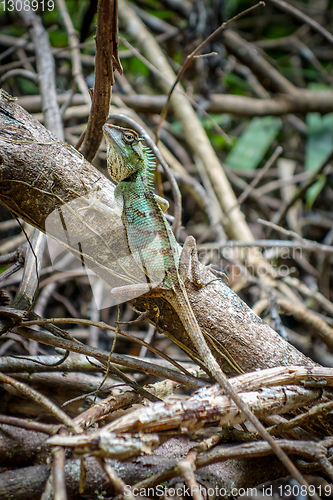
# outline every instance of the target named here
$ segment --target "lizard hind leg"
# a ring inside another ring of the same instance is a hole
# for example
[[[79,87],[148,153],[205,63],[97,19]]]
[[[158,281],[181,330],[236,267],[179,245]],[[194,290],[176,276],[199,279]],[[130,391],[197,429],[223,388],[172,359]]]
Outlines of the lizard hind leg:
[[[180,255],[179,268],[179,275],[183,282],[184,282],[188,274],[188,270],[191,262],[191,281],[198,289],[202,288],[215,281],[223,280],[228,283],[228,276],[223,272],[216,270],[210,265],[205,268],[208,269],[218,277],[216,278],[204,283],[201,278],[200,265],[196,247],[196,239],[192,236],[188,236],[185,241],[183,248]]]
[[[199,261],[196,246],[196,239],[192,236],[188,236],[185,241],[180,256],[178,273],[183,283],[187,277],[189,268],[191,264],[191,280],[195,286],[199,289],[205,286],[205,285],[201,280]]]

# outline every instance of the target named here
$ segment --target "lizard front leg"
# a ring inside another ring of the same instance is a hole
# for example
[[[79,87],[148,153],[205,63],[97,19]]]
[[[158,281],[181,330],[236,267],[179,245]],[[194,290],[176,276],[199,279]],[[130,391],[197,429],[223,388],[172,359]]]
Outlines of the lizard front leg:
[[[169,202],[167,200],[160,196],[155,194],[155,198],[163,213],[164,213],[168,210],[169,206]]]
[[[157,282],[153,283],[145,282],[147,283],[138,283],[117,287],[112,288],[111,293],[119,302],[125,302],[134,298],[136,298],[150,292],[161,285],[161,282]]]
[[[80,198],[87,202],[87,206],[81,207],[76,210],[79,212],[93,210],[109,217],[113,220],[116,220],[121,218],[122,211],[122,207],[118,200],[115,202],[114,207],[109,206],[102,201],[104,194],[99,192],[99,189],[94,190],[89,192],[87,188],[83,182],[83,186],[86,192],[86,195]]]

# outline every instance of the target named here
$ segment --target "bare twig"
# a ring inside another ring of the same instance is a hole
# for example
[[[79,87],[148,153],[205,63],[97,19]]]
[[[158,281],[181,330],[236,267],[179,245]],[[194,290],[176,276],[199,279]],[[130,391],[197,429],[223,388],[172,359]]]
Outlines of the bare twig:
[[[316,251],[316,250],[321,251],[325,253],[333,253],[333,246],[328,245],[324,245],[312,240],[310,240],[303,238],[299,235],[293,231],[285,229],[275,223],[261,219],[257,219],[259,223],[271,228],[289,237],[293,237],[297,240],[295,246],[299,245],[301,247],[305,249],[309,248],[309,250]],[[293,242],[288,242],[291,243]]]
[[[283,204],[283,206],[277,211],[272,220],[273,223],[278,224],[284,219],[289,209],[294,205],[297,200],[302,198],[309,187],[310,187],[317,181],[318,175],[325,171],[326,166],[332,161],[333,157],[333,152],[328,155],[328,156],[323,162],[322,164],[312,175],[300,188],[291,199],[288,203]]]
[[[197,458],[198,453],[195,449],[191,449],[185,459],[178,462],[177,466],[180,472],[180,474],[184,479],[186,483],[192,494],[193,500],[203,500],[203,498],[200,491],[194,474],[195,468],[195,461]]]
[[[232,446],[218,446],[204,454],[200,454],[196,460],[195,465],[197,470],[210,464],[217,463],[222,461],[246,458],[251,458],[271,455],[272,451],[266,442],[255,442]],[[278,445],[287,453],[299,455],[309,460],[316,460],[318,454],[323,452],[323,445],[327,451],[331,444],[331,441],[327,442],[324,440],[318,443],[306,441],[301,441],[277,440]],[[177,466],[172,466],[159,473],[156,474],[135,484],[138,492],[141,488],[146,490],[180,475]],[[315,493],[314,497],[319,500],[319,496]]]
[[[237,201],[238,201],[239,206],[240,205],[248,198],[255,187],[262,178],[273,164],[277,158],[281,155],[283,150],[281,146],[278,146],[270,158],[263,167],[263,168],[259,170],[257,174],[252,181],[239,197]],[[233,207],[227,212],[229,213],[235,207]]]
[[[214,128],[226,141],[231,146],[231,140],[225,133],[222,129],[203,107],[191,96],[177,87],[174,91],[186,97],[191,103],[195,109],[212,123]],[[153,64],[147,59],[125,39],[121,38],[122,43],[128,47],[130,51],[134,54],[162,81],[170,88],[172,85],[172,81],[168,79],[158,67]],[[165,102],[166,97],[163,95],[163,102]],[[135,97],[140,99],[140,95]]]
[[[54,435],[57,430],[59,426],[51,425],[38,422],[31,421],[20,418],[10,416],[6,415],[0,415],[0,423],[3,424],[14,426],[33,431],[38,432],[44,433],[50,435]]]
[[[128,407],[135,404],[141,403],[144,400],[141,396],[131,389],[116,395],[112,394],[108,396],[108,397],[97,403],[87,410],[83,412],[74,419],[78,424],[84,428],[89,427],[96,422],[104,418],[112,412],[119,409]],[[162,400],[171,395],[176,383],[169,380],[160,382],[149,385],[149,391],[153,393]]]
[[[267,429],[272,435],[280,435],[287,431],[303,425],[308,422],[311,418],[319,416],[323,417],[331,411],[333,407],[333,401],[329,401],[315,406],[309,410],[307,412],[289,420],[283,423],[278,424]]]
[[[72,59],[73,75],[77,86],[83,95],[86,104],[90,105],[91,100],[87,85],[83,77],[80,56],[79,41],[77,36],[65,2],[64,0],[55,0],[64,22],[68,36]]]
[[[267,61],[263,56],[259,54],[254,45],[244,39],[237,33],[231,30],[227,30],[223,32],[223,41],[228,51],[251,70],[260,80],[266,89],[272,90],[283,94],[290,95],[298,94],[298,89]]]
[[[102,458],[96,457],[97,460],[106,473],[109,479],[114,486],[117,492],[121,494],[122,496],[128,500],[135,500],[134,496],[131,492],[129,488],[126,488],[126,484],[118,475],[108,462],[107,462]]]
[[[48,410],[52,414],[61,422],[70,429],[76,433],[82,432],[82,428],[77,424],[64,412],[53,403],[47,398],[27,385],[17,381],[11,377],[0,372],[0,382],[8,384],[12,386],[27,397],[33,400]]]
[[[53,324],[80,324],[92,326],[105,330],[115,332],[117,329],[103,322],[96,322],[96,321],[78,318],[67,318],[45,319],[43,318],[37,319],[30,321],[24,323],[24,326],[42,325]],[[148,344],[142,340],[133,335],[128,332],[118,330],[119,334],[145,347],[152,352],[160,356],[181,371],[186,375],[191,376],[181,365],[161,351]]]
[[[53,457],[53,468],[52,470],[53,474],[52,476],[54,493],[53,494],[53,500],[67,500],[67,495],[64,469],[65,465],[66,453],[65,449],[62,447],[54,447],[52,451]],[[67,433],[65,429],[60,429],[59,435],[66,435]]]
[[[168,378],[186,386],[194,388],[199,388],[207,384],[193,377],[186,376],[183,374],[170,369],[166,368],[141,360],[113,353],[111,358],[112,362],[129,368],[163,378]],[[109,352],[106,351],[63,339],[24,328],[18,328],[17,330],[21,336],[35,340],[44,344],[62,348],[94,358],[103,363],[108,362]]]
[[[317,252],[319,251],[325,254],[329,255],[333,253],[333,247],[331,246],[321,244],[311,240],[295,241],[269,239],[246,241],[228,240],[226,243],[210,243],[197,245],[199,250],[205,250],[209,251],[214,250],[220,250],[226,248],[244,248],[248,247],[271,248],[293,248],[305,250],[311,252]],[[275,225],[271,225],[269,222],[266,224],[267,221],[263,221],[264,225],[269,225],[275,229]]]
[[[269,2],[285,12],[292,14],[296,18],[302,22],[305,22],[332,44],[333,44],[333,35],[329,32],[315,20],[304,13],[292,5],[288,3],[283,0],[267,0]]]
[[[304,323],[312,326],[315,333],[317,333],[330,349],[333,350],[333,329],[321,318],[315,313],[309,310],[304,306],[301,306],[297,304],[294,304],[288,300],[278,298],[277,302],[283,311],[288,314],[295,316],[299,320]]]
[[[189,146],[193,151],[201,160],[212,182],[215,191],[222,208],[226,211],[231,207],[234,206],[237,201],[214,150],[200,122],[188,100],[177,92],[174,92],[171,97],[172,107],[175,114],[181,123]],[[128,2],[122,0],[119,6],[119,14],[120,18],[131,34],[137,41],[141,49],[149,60],[154,62],[159,71],[170,81],[174,82],[176,76],[166,59],[165,55],[157,44],[154,38],[146,29],[144,25],[131,8]],[[243,215],[239,209],[235,209],[231,213],[228,221],[229,225],[228,229],[235,237],[235,239],[241,239],[252,240],[253,236],[247,224]],[[164,91],[168,92],[170,88],[169,84],[160,81]]]
[[[168,110],[171,96],[177,84],[181,79],[189,65],[192,63],[195,58],[205,45],[211,41],[212,39],[223,31],[231,24],[242,17],[248,14],[259,7],[265,6],[264,0],[259,2],[259,3],[243,11],[232,18],[225,22],[203,41],[192,53],[188,55],[184,63],[181,68],[177,74],[176,79],[168,93],[167,101],[162,110],[160,120],[156,130],[156,137],[158,141],[159,134],[162,124],[165,119],[167,115]]]
[[[287,95],[278,95],[271,98],[261,99],[246,96],[227,94],[211,94],[205,103],[205,111],[204,116],[208,118],[210,113],[219,114],[224,113],[228,113],[234,116],[248,117],[274,115],[272,116],[280,116],[287,115],[291,113],[295,113],[304,115],[309,112],[317,112],[321,114],[325,114],[333,111],[333,92],[330,90],[324,90],[316,91],[305,89],[297,89],[297,93]],[[167,100],[166,95],[149,95],[145,94],[131,95],[120,95],[114,92],[113,97],[120,96],[125,105],[138,112],[147,113],[160,113]],[[39,95],[32,95],[27,100],[27,96],[18,97],[18,103],[31,113],[35,113],[40,111],[40,102],[41,100]],[[82,116],[82,110],[81,106],[85,103],[82,94],[74,94],[72,101],[72,107],[66,111],[64,118],[66,120],[71,116]],[[194,107],[203,98],[197,95],[191,96],[187,96]],[[67,97],[67,93],[57,95],[58,103],[63,104]],[[39,114],[35,116],[41,121],[43,116]],[[84,108],[86,115],[89,113],[89,107]],[[202,113],[203,107],[197,107],[198,111]],[[150,69],[156,71],[153,65],[149,65]],[[150,63],[144,57],[143,59],[145,64]],[[177,87],[175,91],[180,93]],[[162,78],[161,73],[158,78]]]
[[[282,280],[291,287],[293,287],[299,291],[302,295],[315,299],[333,318],[333,303],[329,300],[321,293],[319,291],[310,289],[307,285],[296,278],[294,278],[287,276]],[[333,247],[332,250],[333,253]],[[330,254],[325,254],[328,255]]]
[[[9,79],[14,77],[18,77],[25,78],[32,81],[37,85],[38,85],[39,81],[38,74],[29,70],[28,70],[21,68],[17,68],[19,69],[14,69],[9,71],[0,77],[0,85],[2,85]]]
[[[97,24],[96,37],[96,49],[95,82],[91,112],[89,117],[87,129],[81,149],[83,155],[89,162],[93,159],[99,147],[103,135],[102,128],[107,119],[109,111],[111,95],[111,88],[114,82],[113,71],[113,64],[118,71],[122,71],[120,62],[118,56],[118,45],[117,4],[118,0],[98,0]]]
[[[47,128],[57,135],[62,142],[64,138],[62,123],[56,98],[55,77],[55,66],[53,57],[51,53],[49,38],[47,33],[43,27],[40,18],[31,10],[26,10],[22,9],[18,13],[23,19],[26,24],[29,28],[34,44],[36,53],[38,74],[39,76],[40,88],[43,104],[43,110],[45,117],[45,123]]]

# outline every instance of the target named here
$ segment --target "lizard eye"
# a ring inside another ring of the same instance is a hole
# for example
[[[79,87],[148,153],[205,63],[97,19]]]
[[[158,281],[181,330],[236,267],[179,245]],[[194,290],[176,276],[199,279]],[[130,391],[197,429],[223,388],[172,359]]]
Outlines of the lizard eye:
[[[123,137],[126,143],[130,143],[129,144],[133,142],[135,138],[133,133],[128,132],[124,134]]]

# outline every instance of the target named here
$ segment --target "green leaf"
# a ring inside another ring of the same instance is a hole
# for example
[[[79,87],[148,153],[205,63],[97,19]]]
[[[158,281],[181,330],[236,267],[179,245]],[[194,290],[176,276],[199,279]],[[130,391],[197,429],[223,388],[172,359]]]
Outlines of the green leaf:
[[[282,119],[275,117],[268,116],[263,118],[256,118],[252,119],[246,130],[242,133],[232,150],[228,154],[224,162],[231,167],[243,170],[254,170],[263,158],[271,144],[277,135],[282,125]]]
[[[314,172],[317,171],[322,164],[331,153],[333,150],[333,113],[326,114],[325,116],[322,116],[318,113],[308,113],[306,116],[306,121],[308,128],[308,134],[305,149],[305,170]]]
[[[147,14],[148,13],[157,17],[164,20],[166,19],[168,20],[173,18],[174,16],[174,12],[170,10],[147,10]]]
[[[149,76],[150,74],[150,70],[142,61],[135,57],[130,57],[132,58],[124,59],[122,60],[122,64],[124,69],[124,73],[128,72],[129,74],[134,75],[136,79],[138,75],[143,76]]]
[[[330,85],[325,84],[316,82],[310,82],[307,87],[310,90],[316,91],[327,90],[332,90]]]
[[[227,73],[223,79],[223,83],[229,88],[231,93],[237,95],[245,95],[249,92],[251,91],[251,87],[249,83],[247,81],[240,77],[231,73]]]
[[[21,91],[24,95],[35,95],[39,94],[39,89],[35,83],[27,79],[18,77],[17,82]]]
[[[308,134],[305,149],[305,170],[307,171],[316,172],[332,152],[333,150],[333,113],[326,114],[325,116],[322,116],[318,113],[308,113],[306,116],[306,120],[308,127]],[[319,176],[319,180],[306,191],[306,205],[310,209],[325,185],[326,181],[326,176]]]
[[[326,176],[322,174],[318,175],[319,180],[309,188],[307,189],[306,196],[306,205],[309,210],[311,209],[313,204],[320,193],[324,187],[326,183]]]
[[[305,149],[305,170],[314,172],[318,170],[323,163],[333,150],[333,113],[322,116],[318,113],[308,113],[306,116],[306,120],[308,127],[308,134]],[[306,204],[309,210],[325,185],[326,181],[325,176],[322,175],[318,176],[319,180],[306,191]],[[309,89],[313,91],[329,90],[331,87],[327,85],[315,82],[311,82],[308,86]]]

